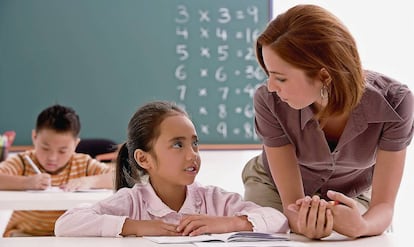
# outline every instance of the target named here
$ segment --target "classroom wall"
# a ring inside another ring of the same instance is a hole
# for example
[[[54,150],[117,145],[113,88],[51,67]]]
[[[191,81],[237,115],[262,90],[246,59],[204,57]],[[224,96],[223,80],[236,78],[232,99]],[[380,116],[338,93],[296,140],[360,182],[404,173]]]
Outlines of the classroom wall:
[[[353,34],[358,44],[363,64],[366,68],[378,71],[391,76],[406,84],[412,89],[414,89],[414,75],[412,72],[412,60],[414,56],[414,17],[410,1],[402,0],[386,1],[382,0],[374,1],[349,0],[345,1],[331,0],[316,0],[300,1],[285,0],[281,1],[274,1],[273,14],[277,15],[292,6],[299,3],[311,3],[318,4],[329,9],[341,19]],[[414,213],[411,208],[411,192],[414,185],[414,143],[408,149],[406,167],[397,202],[394,220],[394,229],[399,232],[411,234],[410,226],[414,217]],[[211,177],[208,169],[209,165],[209,160],[207,156],[204,163],[206,168],[204,172],[210,176],[201,175],[200,180],[204,183],[209,183],[211,178],[215,178],[216,169],[211,169]],[[233,190],[242,191],[241,185],[234,187],[235,184],[239,183],[239,177],[234,176],[237,182],[225,179],[225,183],[218,184],[229,190]],[[230,162],[225,159],[220,159],[221,163],[217,161],[211,163],[220,166],[228,166]],[[215,152],[210,157],[219,157]],[[237,157],[244,156],[237,152]],[[234,157],[230,157],[230,161],[234,161]]]

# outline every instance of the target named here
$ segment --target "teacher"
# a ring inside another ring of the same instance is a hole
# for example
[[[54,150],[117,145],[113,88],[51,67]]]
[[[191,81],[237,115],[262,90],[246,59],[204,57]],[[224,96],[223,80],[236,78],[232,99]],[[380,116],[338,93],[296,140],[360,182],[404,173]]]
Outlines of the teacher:
[[[261,205],[277,208],[287,216],[292,231],[310,238],[318,239],[328,236],[334,231],[352,238],[382,234],[391,225],[396,197],[402,177],[407,149],[413,134],[413,96],[408,87],[385,75],[363,69],[354,39],[348,30],[335,16],[319,6],[311,5],[297,5],[276,17],[258,38],[256,44],[256,57],[268,77],[267,81],[254,94],[255,122],[256,131],[263,144],[263,153],[247,162],[242,174],[245,191],[245,198]]]

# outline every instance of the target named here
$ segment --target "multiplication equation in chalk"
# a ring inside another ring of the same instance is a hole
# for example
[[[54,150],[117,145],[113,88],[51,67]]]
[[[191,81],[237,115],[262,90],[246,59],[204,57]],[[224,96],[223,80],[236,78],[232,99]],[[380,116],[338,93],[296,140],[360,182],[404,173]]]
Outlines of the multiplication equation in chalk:
[[[171,71],[176,87],[178,103],[186,108],[194,120],[200,138],[203,143],[216,142],[219,138],[222,143],[234,143],[234,139],[239,143],[254,143],[258,141],[254,131],[253,117],[254,119],[253,98],[254,91],[265,79],[265,75],[256,61],[255,54],[255,40],[270,19],[267,7],[268,1],[248,1],[244,4],[235,4],[239,1],[218,1],[222,4],[208,4],[197,8],[187,6],[185,3],[176,5],[176,12],[173,20],[175,27],[174,49],[176,60],[175,71]]]

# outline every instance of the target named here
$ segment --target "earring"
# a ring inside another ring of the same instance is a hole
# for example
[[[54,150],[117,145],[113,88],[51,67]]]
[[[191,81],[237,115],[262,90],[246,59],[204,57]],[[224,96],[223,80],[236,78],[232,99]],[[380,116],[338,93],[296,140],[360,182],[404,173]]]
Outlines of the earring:
[[[321,88],[320,94],[322,99],[327,99],[329,97],[328,88],[326,85],[322,85],[324,86]]]

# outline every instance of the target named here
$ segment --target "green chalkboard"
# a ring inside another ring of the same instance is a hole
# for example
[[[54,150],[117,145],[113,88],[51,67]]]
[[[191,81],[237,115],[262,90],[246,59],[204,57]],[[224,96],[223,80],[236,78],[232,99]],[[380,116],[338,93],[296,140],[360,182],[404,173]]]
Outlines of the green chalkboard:
[[[82,123],[81,138],[108,138],[120,143],[125,139],[127,123],[137,107],[150,100],[170,100],[176,102],[187,110],[195,123],[201,144],[253,144],[259,142],[254,132],[252,98],[254,90],[264,79],[264,75],[257,63],[254,54],[254,40],[263,29],[271,17],[272,4],[271,0],[124,0],[120,1],[106,0],[1,0],[0,5],[0,132],[14,129],[17,133],[15,145],[31,145],[30,133],[34,126],[37,114],[49,105],[57,103],[73,107],[79,113]]]

